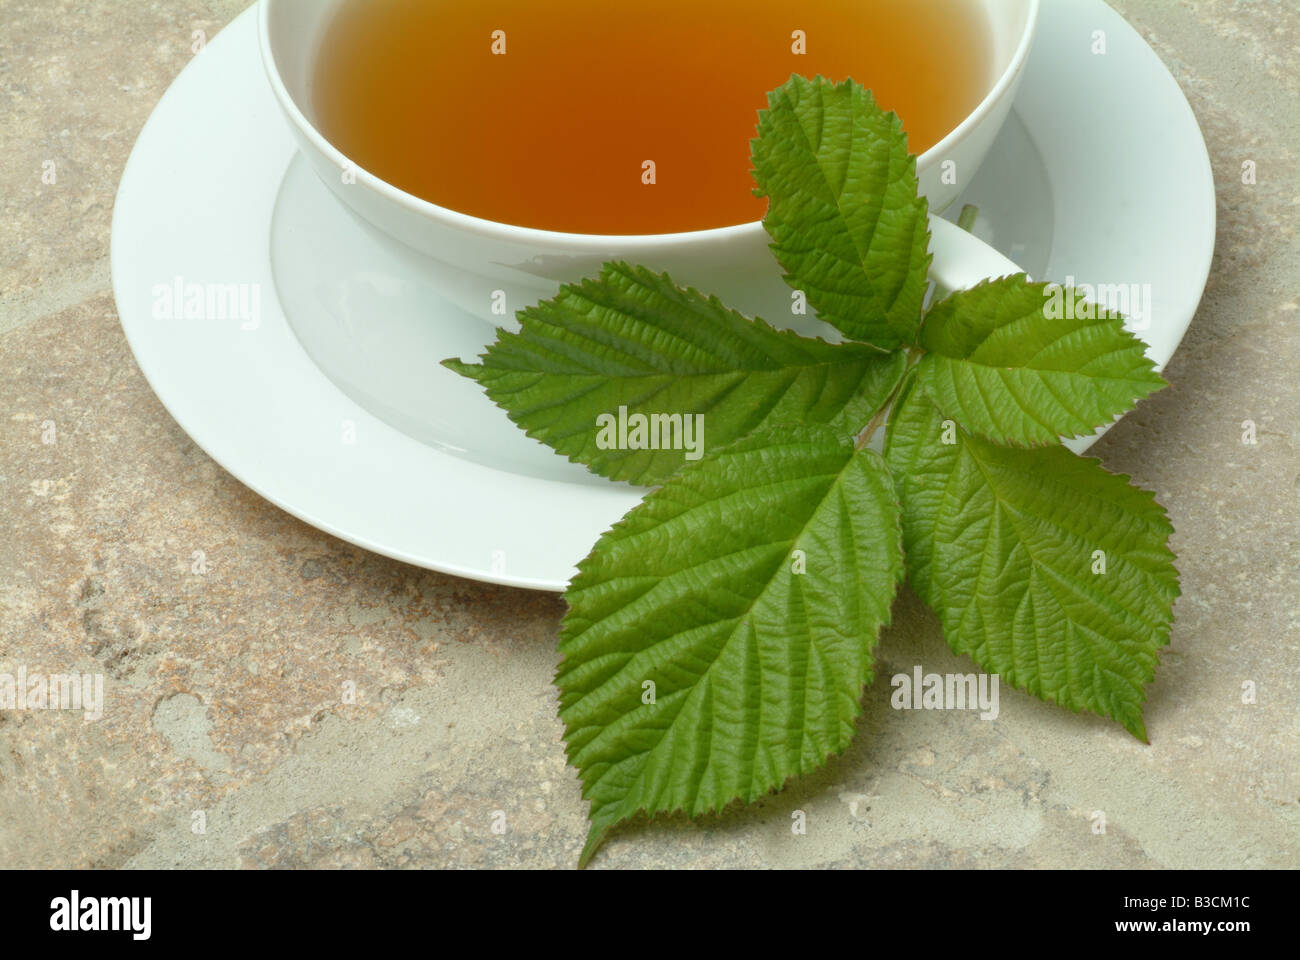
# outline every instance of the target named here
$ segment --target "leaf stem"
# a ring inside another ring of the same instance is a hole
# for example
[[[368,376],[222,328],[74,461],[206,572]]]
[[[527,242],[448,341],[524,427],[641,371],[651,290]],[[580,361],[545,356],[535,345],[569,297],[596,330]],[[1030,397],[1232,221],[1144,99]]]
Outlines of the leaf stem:
[[[919,346],[912,346],[907,353],[907,363],[904,373],[890,395],[880,409],[858,436],[855,443],[855,450],[861,450],[868,446],[881,428],[887,425],[894,406],[901,391],[908,381],[908,372],[918,363],[925,353]]]

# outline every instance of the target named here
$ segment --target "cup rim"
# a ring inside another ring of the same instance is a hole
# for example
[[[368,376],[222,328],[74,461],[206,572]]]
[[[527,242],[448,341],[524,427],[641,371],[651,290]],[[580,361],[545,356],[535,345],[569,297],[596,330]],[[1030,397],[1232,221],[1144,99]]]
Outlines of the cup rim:
[[[761,231],[763,220],[699,230],[652,234],[593,234],[565,232],[508,224],[464,213],[427,201],[392,185],[345,156],[308,119],[284,83],[270,42],[270,11],[273,0],[262,0],[258,16],[259,45],[263,67],[275,96],[297,131],[338,168],[353,170],[358,183],[412,213],[456,229],[468,231],[493,240],[505,240],[547,247],[560,246],[568,250],[606,248],[612,245],[635,245],[651,248],[681,244],[731,240]],[[1007,93],[1025,65],[1036,31],[1042,0],[1029,0],[1024,28],[1008,65],[983,99],[952,131],[916,158],[918,176],[980,124]]]

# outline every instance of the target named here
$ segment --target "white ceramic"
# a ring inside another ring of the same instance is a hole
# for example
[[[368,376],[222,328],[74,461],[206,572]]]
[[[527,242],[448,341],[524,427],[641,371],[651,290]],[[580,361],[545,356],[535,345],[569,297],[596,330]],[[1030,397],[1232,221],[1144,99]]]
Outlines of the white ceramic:
[[[250,10],[223,30],[177,79],[144,127],[124,173],[115,206],[112,239],[113,285],[121,322],[141,369],[169,412],[200,447],[250,488],[304,521],[369,550],[442,572],[525,587],[561,590],[597,537],[640,498],[640,491],[593,477],[521,434],[475,385],[433,364],[444,356],[473,356],[495,337],[496,328],[443,300],[435,284],[361,229],[306,164],[261,71],[256,13]],[[975,180],[953,208],[972,200],[981,206],[976,232],[1037,277],[1152,286],[1152,310],[1142,335],[1161,367],[1170,359],[1191,320],[1206,279],[1214,244],[1214,189],[1203,139],[1178,85],[1139,36],[1099,0],[1054,0],[1043,7],[1039,31],[1012,114]],[[184,320],[156,316],[159,291],[180,277],[183,284],[240,284],[259,291],[257,323],[213,316]],[[354,353],[385,372],[399,413],[353,383],[329,377],[313,358],[329,361],[329,351]],[[972,239],[937,221],[941,274],[955,258],[987,255]],[[1094,31],[1105,31],[1109,47],[1103,70],[1089,48]],[[1006,268],[992,259],[971,266],[967,279]]]
[[[267,77],[305,157],[331,191],[367,226],[394,240],[392,256],[409,258],[447,298],[469,312],[489,320],[502,292],[510,314],[556,294],[559,284],[596,273],[603,262],[622,259],[670,273],[680,283],[714,293],[739,310],[768,317],[774,304],[788,304],[789,291],[769,250],[770,241],[759,222],[677,234],[634,236],[579,235],[510,226],[458,213],[409,195],[353,164],[314,127],[313,76],[315,57],[323,36],[343,0],[261,0],[260,41]],[[918,158],[918,174],[933,211],[941,212],[972,179],[1009,113],[1029,53],[1038,16],[1039,0],[969,0],[985,7],[992,72],[987,96],[962,124]],[[355,370],[348,374],[354,379],[365,374]]]

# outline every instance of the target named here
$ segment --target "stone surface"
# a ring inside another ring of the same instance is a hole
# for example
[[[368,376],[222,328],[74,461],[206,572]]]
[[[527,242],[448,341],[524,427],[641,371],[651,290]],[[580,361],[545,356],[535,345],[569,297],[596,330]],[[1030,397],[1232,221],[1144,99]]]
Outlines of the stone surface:
[[[89,6],[62,0],[0,0],[0,506],[8,528],[0,544],[0,673],[102,673],[106,708],[97,722],[65,711],[0,712],[0,866],[572,867],[585,832],[584,805],[563,751],[552,686],[559,598],[457,580],[373,556],[309,528],[261,500],[210,461],[171,420],[139,374],[118,325],[106,275],[113,194],[131,145],[154,103],[190,57],[196,29],[212,37],[245,0],[132,0]],[[1300,75],[1294,70],[1300,11],[1292,2],[1117,0],[1181,82],[1207,135],[1219,190],[1219,249],[1201,310],[1167,374],[1174,385],[1124,421],[1096,449],[1110,466],[1157,490],[1175,520],[1184,586],[1171,645],[1148,697],[1149,748],[1112,726],[1005,691],[995,723],[966,712],[892,712],[886,683],[868,689],[856,744],[826,768],[753,806],[692,824],[675,818],[616,833],[592,866],[1088,866],[1297,866],[1300,852],[1300,424],[1297,224]],[[943,646],[933,617],[907,595],[881,645],[881,672],[969,670]],[[1258,163],[1258,185],[1240,184],[1244,159]],[[1244,420],[1258,424],[1258,445],[1241,444]],[[807,835],[791,834],[794,812],[807,814]],[[1242,704],[1244,682],[1256,684],[1257,703]],[[55,163],[56,183],[42,183],[46,160]]]

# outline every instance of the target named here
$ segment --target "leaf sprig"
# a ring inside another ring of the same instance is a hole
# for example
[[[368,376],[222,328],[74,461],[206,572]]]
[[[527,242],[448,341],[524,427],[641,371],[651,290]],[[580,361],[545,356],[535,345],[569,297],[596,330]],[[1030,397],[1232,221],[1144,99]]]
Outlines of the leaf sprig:
[[[1152,495],[1059,444],[1111,422],[1165,384],[1121,318],[1098,307],[1062,317],[1049,310],[1051,289],[1020,274],[991,280],[924,309],[929,255],[928,209],[900,121],[857,84],[794,77],[770,95],[751,149],[759,194],[770,199],[765,225],[787,281],[847,342],[832,344],[778,329],[643,268],[617,263],[519,315],[519,333],[501,332],[477,364],[446,360],[450,368],[477,381],[524,431],[602,476],[657,488],[598,541],[567,590],[557,678],[568,753],[590,802],[591,829],[579,862],[587,862],[614,826],[635,817],[682,811],[694,816],[758,798],[847,748],[865,687],[873,679],[875,646],[903,576],[937,614],[950,647],[1036,697],[1115,720],[1145,742],[1142,706],[1179,590],[1167,516]],[[598,426],[616,414],[678,426],[688,416],[707,424],[707,450],[696,460],[682,443],[609,442]],[[870,442],[883,427],[883,454]]]

